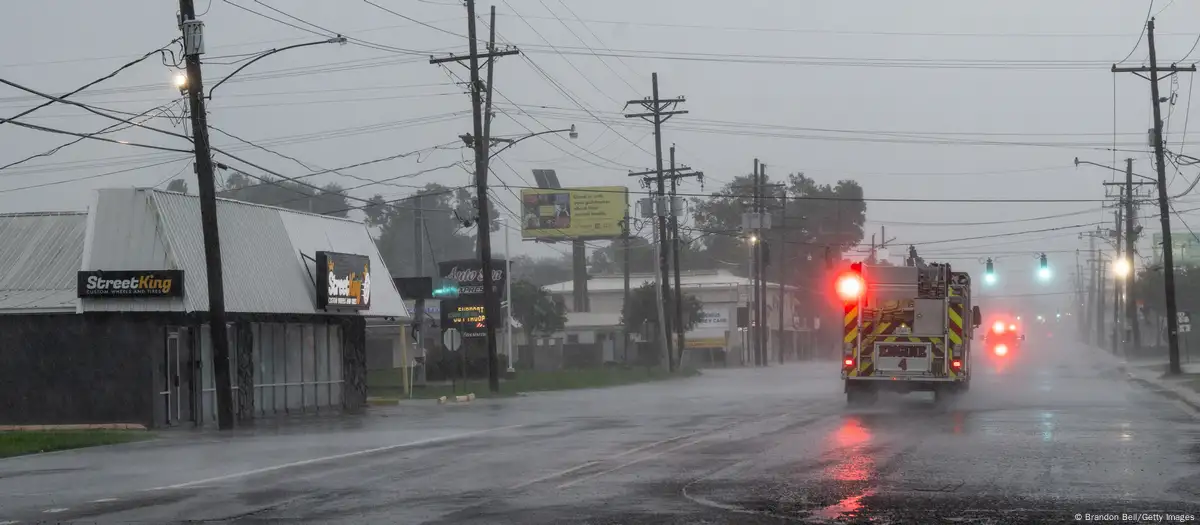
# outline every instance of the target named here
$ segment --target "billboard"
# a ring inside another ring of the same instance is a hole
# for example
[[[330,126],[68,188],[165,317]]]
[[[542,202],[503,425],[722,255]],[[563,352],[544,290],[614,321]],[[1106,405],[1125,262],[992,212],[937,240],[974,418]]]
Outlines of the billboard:
[[[364,255],[319,251],[315,254],[317,275],[316,283],[317,307],[323,309],[330,307],[345,309],[363,310],[370,308],[370,262],[368,257]]]
[[[624,218],[628,204],[628,189],[622,186],[550,189],[526,189],[521,191],[522,209],[522,237],[528,239],[597,239],[619,237],[622,233],[621,222]]]
[[[93,270],[95,271],[79,271],[77,275],[77,298],[110,298],[155,297],[166,298],[183,296],[183,270],[163,270],[131,271],[127,270],[111,271]]]

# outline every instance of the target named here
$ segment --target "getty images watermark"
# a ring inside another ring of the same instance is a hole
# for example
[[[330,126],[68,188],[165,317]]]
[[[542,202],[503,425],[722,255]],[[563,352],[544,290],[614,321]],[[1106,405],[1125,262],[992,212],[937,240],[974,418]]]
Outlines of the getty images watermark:
[[[1092,522],[1141,523],[1156,523],[1160,522],[1173,523],[1188,523],[1197,521],[1196,514],[1160,512],[1141,512],[1139,513],[1078,513],[1074,515],[1075,521]]]

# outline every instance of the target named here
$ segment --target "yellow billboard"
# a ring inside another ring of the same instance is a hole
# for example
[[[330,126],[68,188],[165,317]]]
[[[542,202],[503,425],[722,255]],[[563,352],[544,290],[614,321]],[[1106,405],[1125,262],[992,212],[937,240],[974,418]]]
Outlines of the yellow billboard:
[[[521,191],[522,209],[522,237],[528,239],[595,239],[619,237],[622,233],[621,222],[624,218],[628,200],[628,189],[621,186],[547,189],[526,189]]]

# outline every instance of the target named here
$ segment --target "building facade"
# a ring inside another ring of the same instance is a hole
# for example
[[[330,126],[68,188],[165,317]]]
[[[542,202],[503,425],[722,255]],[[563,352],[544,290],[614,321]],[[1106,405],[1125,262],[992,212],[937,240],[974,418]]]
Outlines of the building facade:
[[[206,269],[198,197],[178,193],[143,189],[101,189],[87,213],[0,215],[0,354],[6,365],[0,373],[0,424],[140,423],[150,427],[216,424],[215,384]],[[398,327],[393,337],[403,342],[402,327],[411,318],[364,224],[355,221],[221,199],[217,205],[227,323],[223,336],[228,338],[236,418],[244,420],[275,415],[361,408],[366,403],[366,320],[391,319]]]
[[[752,281],[723,270],[682,272],[680,281],[682,293],[698,297],[703,305],[701,321],[685,335],[684,363],[699,366],[738,366],[754,362],[745,332],[737,327],[737,309],[751,305]],[[789,361],[813,356],[814,333],[821,321],[800,315],[803,295],[788,286],[781,299],[779,284],[767,282],[766,287],[766,324],[769,329],[767,346],[770,359],[778,363],[781,355]],[[587,283],[589,302],[588,316],[570,314],[562,337],[578,340],[618,338],[616,349],[609,355],[624,356],[620,341],[624,328],[619,321],[624,302],[624,275],[604,275],[591,277]],[[570,311],[572,306],[573,282],[567,281],[546,286],[551,293],[561,297]],[[630,289],[654,282],[654,274],[631,274]],[[643,341],[649,339],[636,327],[630,327],[631,341]],[[609,319],[611,326],[595,326],[598,318]],[[779,308],[783,309],[782,327],[780,321]]]

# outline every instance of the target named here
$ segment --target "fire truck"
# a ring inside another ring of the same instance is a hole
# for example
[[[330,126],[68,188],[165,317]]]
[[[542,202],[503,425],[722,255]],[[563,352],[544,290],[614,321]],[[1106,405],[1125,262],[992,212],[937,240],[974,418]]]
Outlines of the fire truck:
[[[978,306],[972,305],[971,280],[967,273],[952,271],[950,265],[910,260],[910,266],[891,266],[854,264],[836,280],[837,293],[844,307],[843,358],[841,371],[848,403],[855,405],[870,404],[876,401],[880,392],[907,393],[917,391],[932,391],[938,400],[969,390],[971,375],[971,341],[981,318]]]

